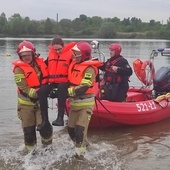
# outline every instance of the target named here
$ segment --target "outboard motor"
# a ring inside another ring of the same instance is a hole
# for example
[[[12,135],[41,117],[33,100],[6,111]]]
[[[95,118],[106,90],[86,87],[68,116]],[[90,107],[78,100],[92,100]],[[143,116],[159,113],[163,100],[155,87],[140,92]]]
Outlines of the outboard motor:
[[[159,95],[164,94],[168,92],[170,92],[170,67],[161,67],[156,73],[153,80],[153,86],[156,94]]]

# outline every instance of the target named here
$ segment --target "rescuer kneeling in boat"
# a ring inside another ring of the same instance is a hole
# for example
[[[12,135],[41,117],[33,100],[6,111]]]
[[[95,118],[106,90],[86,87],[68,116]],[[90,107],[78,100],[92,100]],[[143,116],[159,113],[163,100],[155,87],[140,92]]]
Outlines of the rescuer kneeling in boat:
[[[19,58],[19,59],[13,62],[14,66],[14,69],[13,69],[15,81],[18,88],[17,90],[18,94],[18,116],[21,121],[24,135],[25,150],[26,152],[27,153],[33,150],[35,147],[37,143],[36,132],[36,127],[39,123],[40,125],[42,121],[41,113],[39,105],[38,92],[39,89],[41,84],[46,84],[47,82],[47,75],[48,77],[47,67],[43,60],[43,58],[38,57],[35,52],[37,52],[36,51],[32,43],[28,41],[22,41],[18,46],[17,51]],[[53,132],[51,124],[50,123],[40,131],[41,139],[43,146],[50,146],[51,143],[52,145],[52,132]]]
[[[122,48],[120,44],[114,43],[109,46],[110,54],[111,57],[105,62],[103,66],[99,67],[100,70],[105,71],[104,78],[104,83],[105,84],[101,85],[100,91],[100,95],[101,99],[106,100],[112,101],[119,102],[125,101],[127,96],[127,92],[129,88],[129,78],[132,74],[133,73],[132,69],[129,64],[127,60],[122,56],[120,54],[122,50]]]
[[[73,54],[73,60],[69,68],[68,75],[68,77],[70,85],[68,89],[68,93],[70,101],[70,109],[68,121],[68,131],[70,138],[75,142],[76,156],[80,156],[84,154],[86,150],[87,140],[87,133],[90,120],[93,112],[93,108],[95,103],[93,86],[95,82],[96,75],[98,74],[98,67],[102,65],[102,62],[93,60],[91,60],[91,49],[90,45],[86,42],[82,41],[83,42],[79,42],[72,48]]]

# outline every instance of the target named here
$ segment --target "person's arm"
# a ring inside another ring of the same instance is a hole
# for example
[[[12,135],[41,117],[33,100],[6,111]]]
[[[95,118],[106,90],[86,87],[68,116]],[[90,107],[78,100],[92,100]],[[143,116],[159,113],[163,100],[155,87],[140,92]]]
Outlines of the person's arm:
[[[102,66],[98,67],[100,69],[98,70],[105,71],[106,65],[107,62],[104,62]]]
[[[16,67],[14,71],[14,76],[15,82],[18,88],[26,95],[28,96],[26,97],[33,98],[38,98],[38,96],[37,92],[34,88],[30,88],[27,83],[24,73],[19,67]]]
[[[122,60],[121,65],[123,66],[118,66],[117,73],[118,74],[127,76],[131,76],[133,73],[132,69],[127,60]]]
[[[69,88],[68,91],[70,96],[73,97],[80,96],[85,94],[89,87],[91,87],[94,80],[95,80],[96,74],[95,76],[95,71],[93,67],[89,67],[85,70],[83,78],[80,85],[76,86],[73,88]]]

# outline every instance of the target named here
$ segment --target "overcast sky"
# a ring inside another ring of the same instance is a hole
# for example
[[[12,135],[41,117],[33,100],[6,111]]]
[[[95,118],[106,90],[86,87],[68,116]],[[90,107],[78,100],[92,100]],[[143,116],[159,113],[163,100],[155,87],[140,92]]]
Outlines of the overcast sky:
[[[11,16],[16,13],[19,13],[23,17],[27,16],[31,19],[39,20],[48,18],[56,20],[57,12],[59,21],[64,18],[69,19],[74,19],[78,17],[82,14],[84,14],[89,17],[95,16],[99,16],[103,18],[111,18],[118,17],[121,21],[125,18],[132,17],[140,18],[144,22],[148,22],[152,19],[162,22],[162,20],[165,24],[167,20],[170,16],[170,0],[0,0],[0,15],[3,11],[8,19]]]

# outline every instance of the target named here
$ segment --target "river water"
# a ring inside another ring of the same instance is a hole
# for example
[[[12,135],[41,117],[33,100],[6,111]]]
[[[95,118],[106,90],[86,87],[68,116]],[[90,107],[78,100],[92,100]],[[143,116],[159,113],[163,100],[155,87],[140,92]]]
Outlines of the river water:
[[[84,160],[78,160],[73,157],[73,144],[69,138],[65,127],[54,127],[54,132],[53,149],[51,152],[45,151],[41,148],[39,135],[37,132],[38,141],[37,154],[33,155],[29,154],[24,156],[20,153],[24,146],[23,143],[23,135],[19,119],[17,117],[17,110],[16,112],[17,101],[16,86],[13,79],[12,66],[13,61],[18,58],[16,51],[17,45],[24,39],[6,38],[0,40],[0,110],[0,170],[70,170],[122,170],[170,170],[170,118],[153,124],[141,126],[134,126],[118,127],[111,129],[89,129],[89,138],[90,144]],[[165,47],[170,47],[170,41],[162,40],[125,40],[116,39],[112,40],[99,40],[102,52],[105,54],[106,58],[109,57],[108,45],[113,42],[120,42],[123,48],[122,55],[127,58],[131,66],[133,62],[136,58],[140,58],[143,61],[148,59],[152,50]],[[51,39],[27,39],[33,42],[38,53],[45,58],[46,58],[48,51],[48,46],[50,43]],[[170,65],[170,57],[158,55],[158,56],[154,61],[156,71],[161,67]],[[55,119],[57,110],[55,104],[56,100],[49,100],[49,115],[51,121]],[[130,80],[131,80],[130,85],[135,86],[140,86],[142,85],[136,77],[134,73]],[[65,39],[66,42],[72,41],[69,39]],[[87,41],[92,42],[89,38]],[[76,41],[80,41],[77,38]],[[95,56],[98,54],[92,54]]]

